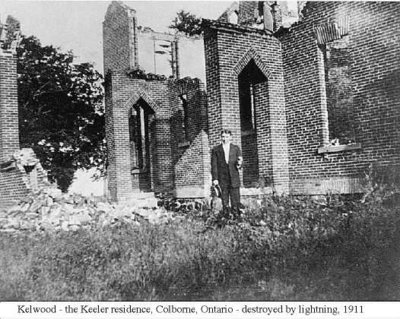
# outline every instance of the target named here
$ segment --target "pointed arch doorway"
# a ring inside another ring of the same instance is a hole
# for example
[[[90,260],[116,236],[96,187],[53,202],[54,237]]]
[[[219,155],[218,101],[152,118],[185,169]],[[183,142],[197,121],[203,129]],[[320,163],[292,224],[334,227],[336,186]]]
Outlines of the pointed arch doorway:
[[[258,130],[261,123],[258,117],[261,113],[261,108],[268,107],[268,84],[266,76],[260,70],[252,58],[238,75],[239,103],[240,113],[241,141],[244,165],[243,168],[243,187],[254,187],[259,181],[259,166],[258,135]]]
[[[129,118],[129,134],[130,156],[130,163],[132,175],[132,186],[135,191],[146,192],[150,192],[153,190],[152,171],[153,161],[152,142],[154,139],[154,110],[141,98],[132,106]]]

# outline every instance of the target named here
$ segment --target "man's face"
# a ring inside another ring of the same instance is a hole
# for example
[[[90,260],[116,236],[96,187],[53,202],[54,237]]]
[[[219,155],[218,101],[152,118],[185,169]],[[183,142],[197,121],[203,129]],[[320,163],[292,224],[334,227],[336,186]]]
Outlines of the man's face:
[[[227,133],[222,133],[221,136],[222,142],[223,144],[227,144],[230,143],[231,139],[231,135]]]

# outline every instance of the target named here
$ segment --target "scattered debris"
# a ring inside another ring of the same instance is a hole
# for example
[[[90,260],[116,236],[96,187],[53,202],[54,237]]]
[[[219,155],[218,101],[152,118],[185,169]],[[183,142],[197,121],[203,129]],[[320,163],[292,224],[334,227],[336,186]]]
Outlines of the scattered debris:
[[[142,201],[135,203],[134,201],[124,204],[116,204],[100,201],[93,197],[85,197],[81,195],[73,194],[63,194],[60,190],[53,188],[47,188],[35,192],[19,200],[18,204],[0,212],[0,231],[4,232],[27,231],[75,231],[81,229],[94,229],[99,227],[116,226],[122,223],[129,223],[138,226],[143,223],[160,224],[170,223],[175,220],[180,220],[181,216],[169,211],[162,207],[154,208],[150,202],[148,206]]]

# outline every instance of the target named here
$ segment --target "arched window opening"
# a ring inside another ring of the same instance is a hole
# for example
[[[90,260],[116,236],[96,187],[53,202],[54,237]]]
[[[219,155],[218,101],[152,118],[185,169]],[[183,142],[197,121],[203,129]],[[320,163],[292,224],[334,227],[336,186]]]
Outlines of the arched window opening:
[[[147,171],[149,167],[149,160],[150,162],[149,151],[150,147],[149,142],[149,124],[154,113],[148,105],[143,101],[139,100],[131,109],[131,114],[129,118],[129,128],[131,155],[131,169],[136,170]]]
[[[261,102],[261,96],[256,96],[258,89],[259,85],[267,80],[266,78],[256,65],[252,59],[247,66],[243,70],[239,76],[239,100],[240,106],[241,128],[242,133],[249,133],[256,130],[256,104],[257,98]]]
[[[131,110],[131,114],[129,118],[129,138],[130,146],[131,170],[139,169],[140,168],[139,159],[141,157],[139,154],[139,148],[140,138],[138,122],[138,110],[135,106]]]
[[[189,141],[189,122],[188,107],[187,94],[183,94],[179,96],[180,100],[180,104],[179,108],[181,121],[181,130],[183,138],[182,142]]]
[[[261,107],[266,108],[268,103],[268,90],[267,79],[252,59],[242,71],[239,75],[238,80],[240,117],[241,139],[243,158],[243,183],[245,187],[254,187],[258,183],[259,177],[259,166],[257,140],[257,110]]]

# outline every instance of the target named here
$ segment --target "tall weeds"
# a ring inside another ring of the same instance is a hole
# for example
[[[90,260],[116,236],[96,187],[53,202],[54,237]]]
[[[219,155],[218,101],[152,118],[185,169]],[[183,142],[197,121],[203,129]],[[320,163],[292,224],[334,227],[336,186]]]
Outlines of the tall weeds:
[[[399,269],[390,260],[394,252],[400,254],[393,246],[393,241],[400,229],[400,205],[372,191],[366,198],[347,198],[340,196],[327,196],[324,201],[316,201],[308,197],[266,197],[260,207],[247,209],[242,218],[223,225],[215,222],[215,227],[190,214],[183,220],[166,225],[144,224],[140,226],[121,225],[111,228],[76,232],[0,234],[0,300],[198,300],[202,299],[215,300],[305,300],[310,299],[325,300],[399,298],[400,292],[384,295],[384,286],[400,276],[396,273]],[[208,220],[219,220],[208,211]]]

